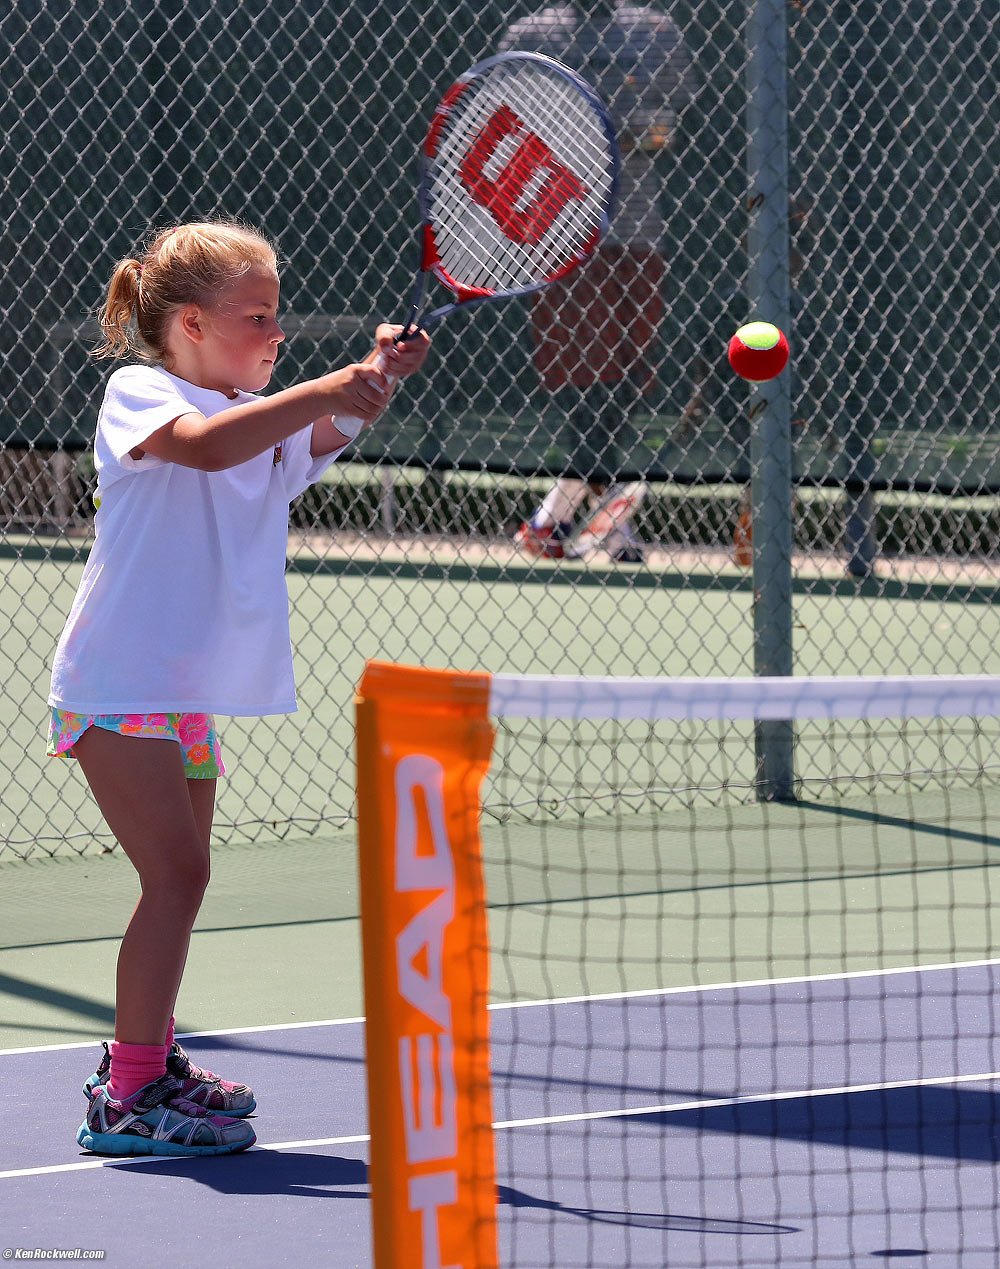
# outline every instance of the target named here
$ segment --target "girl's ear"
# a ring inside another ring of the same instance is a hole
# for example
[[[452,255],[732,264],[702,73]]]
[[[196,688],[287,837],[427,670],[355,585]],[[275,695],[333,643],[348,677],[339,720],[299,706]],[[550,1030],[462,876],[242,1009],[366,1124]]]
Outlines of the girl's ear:
[[[204,328],[201,310],[198,305],[190,304],[180,310],[177,317],[177,329],[182,336],[194,343],[200,343],[204,337]]]

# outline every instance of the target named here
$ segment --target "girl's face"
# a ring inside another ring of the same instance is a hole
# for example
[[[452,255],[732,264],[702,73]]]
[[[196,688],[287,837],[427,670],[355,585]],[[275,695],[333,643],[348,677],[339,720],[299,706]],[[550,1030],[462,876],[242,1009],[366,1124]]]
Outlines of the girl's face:
[[[254,266],[251,270],[223,290],[214,305],[201,309],[202,344],[201,359],[202,385],[232,395],[236,389],[257,393],[267,386],[272,374],[279,346],[285,336],[277,320],[279,297],[279,281],[275,272],[263,266]]]

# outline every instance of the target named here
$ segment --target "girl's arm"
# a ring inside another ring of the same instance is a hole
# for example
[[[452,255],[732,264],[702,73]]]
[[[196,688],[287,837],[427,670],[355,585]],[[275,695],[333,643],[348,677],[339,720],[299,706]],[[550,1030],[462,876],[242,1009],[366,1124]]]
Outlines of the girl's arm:
[[[379,356],[383,359],[385,373],[391,381],[414,373],[420,369],[426,359],[430,345],[430,338],[423,330],[401,343],[395,343],[404,328],[398,325],[382,324],[376,328],[375,345],[362,364],[373,364]],[[353,438],[338,431],[336,424],[336,411],[332,411],[333,416],[316,419],[312,424],[311,457],[316,458],[343,448]],[[393,388],[391,383],[383,404],[388,404]],[[345,410],[340,412],[342,416],[363,417]],[[373,419],[365,419],[365,425],[370,426]]]
[[[197,412],[185,413],[153,433],[131,456],[137,459],[147,452],[165,461],[205,471],[215,471],[233,467],[273,448],[276,444],[304,428],[320,416],[337,414],[359,418],[369,425],[384,408],[390,391],[384,373],[369,362],[354,364],[314,380],[304,382],[263,399],[235,406],[209,418]]]
[[[313,425],[311,448],[314,458],[344,447],[350,439],[336,430],[332,416],[360,418],[367,427],[382,413],[392,393],[386,375],[405,376],[421,368],[431,343],[423,332],[395,348],[394,341],[403,328],[386,324],[376,329],[376,344],[364,361],[284,390],[266,398],[232,407],[209,419],[197,412],[183,414],[158,430],[130,455],[138,460],[147,452],[162,460],[205,471],[224,470],[272,449],[275,445],[309,425]],[[386,357],[387,369],[383,371],[373,364],[380,353]]]

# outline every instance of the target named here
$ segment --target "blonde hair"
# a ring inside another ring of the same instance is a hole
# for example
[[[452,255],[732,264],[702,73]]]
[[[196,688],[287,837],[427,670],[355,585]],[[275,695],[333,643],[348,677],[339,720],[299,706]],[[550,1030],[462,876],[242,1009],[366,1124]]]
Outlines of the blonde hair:
[[[137,256],[120,260],[114,268],[99,318],[104,340],[91,352],[97,358],[136,356],[143,360],[165,362],[170,356],[166,341],[168,323],[173,313],[186,304],[211,304],[220,291],[257,265],[277,270],[277,249],[254,228],[235,222],[195,222],[155,232]]]

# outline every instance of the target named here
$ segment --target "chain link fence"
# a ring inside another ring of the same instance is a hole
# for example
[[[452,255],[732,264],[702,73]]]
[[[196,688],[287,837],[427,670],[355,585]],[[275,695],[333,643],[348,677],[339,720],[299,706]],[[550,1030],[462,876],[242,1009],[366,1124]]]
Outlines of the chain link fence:
[[[390,416],[293,508],[288,567],[301,713],[288,719],[230,723],[223,734],[233,774],[220,800],[220,839],[302,836],[348,823],[353,815],[350,704],[365,657],[505,670],[613,673],[751,673],[754,662],[748,504],[753,423],[750,393],[724,367],[727,338],[750,314],[755,191],[747,177],[748,5],[727,0],[681,0],[656,7],[595,1],[559,6],[460,0],[320,4],[317,0],[76,5],[48,0],[17,0],[0,15],[4,142],[0,549],[5,789],[0,794],[0,858],[113,848],[74,765],[43,758],[48,666],[93,534],[91,438],[105,370],[87,356],[109,270],[151,227],[223,215],[261,226],[281,247],[286,339],[275,387],[363,356],[376,321],[403,317],[415,262],[415,158],[431,108],[459,71],[503,47],[535,47],[575,64],[608,97],[627,152],[616,242],[641,249],[635,286],[648,289],[629,324],[645,321],[640,373],[580,401],[550,387],[540,356],[539,308],[521,300],[445,324],[426,375],[399,393]],[[777,219],[788,238],[795,668],[802,672],[984,672],[996,669],[1000,458],[998,174],[994,151],[1000,57],[996,17],[972,0],[794,0],[787,6],[788,204]],[[618,478],[649,486],[636,522],[645,562],[616,564],[604,551],[566,562],[524,556],[513,535],[571,460],[582,407],[614,417]],[[593,364],[596,348],[580,341],[580,365]]]

